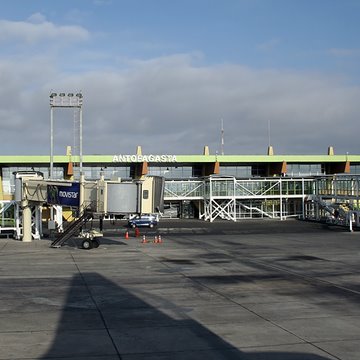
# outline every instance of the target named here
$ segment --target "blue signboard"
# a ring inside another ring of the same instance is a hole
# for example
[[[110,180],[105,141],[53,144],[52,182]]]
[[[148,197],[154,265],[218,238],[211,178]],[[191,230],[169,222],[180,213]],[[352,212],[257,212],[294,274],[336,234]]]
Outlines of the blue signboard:
[[[80,197],[80,183],[72,183],[72,185],[68,186],[48,185],[47,188],[48,199],[47,200],[49,204],[60,205],[64,205],[76,207],[79,207]]]

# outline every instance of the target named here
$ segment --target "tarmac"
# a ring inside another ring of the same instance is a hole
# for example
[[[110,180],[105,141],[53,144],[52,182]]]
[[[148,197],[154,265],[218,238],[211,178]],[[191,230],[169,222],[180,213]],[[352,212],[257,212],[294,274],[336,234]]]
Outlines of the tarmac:
[[[235,359],[258,360],[360,360],[360,233],[316,223],[291,220],[282,221],[250,220],[233,223],[221,221],[212,223],[190,220],[162,220],[157,229],[143,229],[139,238],[130,230],[130,239],[125,239],[124,222],[118,222],[106,228],[99,248],[88,250],[78,248],[79,242],[75,240],[58,249],[50,248],[50,239],[37,240],[29,243],[4,238],[0,239],[0,359],[126,360],[161,359],[212,360]],[[153,243],[157,234],[161,235],[162,243]],[[149,242],[142,244],[143,234]]]

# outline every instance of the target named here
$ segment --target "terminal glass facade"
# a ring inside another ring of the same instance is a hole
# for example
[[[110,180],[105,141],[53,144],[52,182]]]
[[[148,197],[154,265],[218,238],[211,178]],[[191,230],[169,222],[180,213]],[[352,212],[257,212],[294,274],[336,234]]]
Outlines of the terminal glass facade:
[[[3,167],[1,173],[3,185],[3,192],[6,194],[13,194],[15,190],[15,182],[13,173],[20,171],[38,171],[43,173],[44,178],[50,178],[50,170],[49,166],[11,166],[9,167]],[[64,179],[64,167],[54,167],[53,171],[54,179],[60,180]]]
[[[350,165],[350,173],[353,174],[360,174],[360,165],[358,164],[354,164],[356,165]]]
[[[193,167],[191,166],[175,166],[177,167],[172,166],[164,167],[166,166],[159,167],[161,166],[149,166],[148,169],[148,175],[155,176],[162,176],[169,179],[185,179],[194,177],[193,171]]]
[[[220,175],[227,176],[233,176],[237,178],[251,177],[252,175],[252,167],[250,166],[220,166]]]
[[[118,180],[119,178],[124,179],[130,179],[130,166],[115,166],[117,167],[111,166],[84,166],[83,169],[83,174],[86,180],[99,180],[102,174],[106,180]],[[74,175],[75,179],[79,179],[79,168],[74,168]]]
[[[324,175],[325,173],[322,164],[287,164],[287,175],[292,176],[300,176],[319,175]]]

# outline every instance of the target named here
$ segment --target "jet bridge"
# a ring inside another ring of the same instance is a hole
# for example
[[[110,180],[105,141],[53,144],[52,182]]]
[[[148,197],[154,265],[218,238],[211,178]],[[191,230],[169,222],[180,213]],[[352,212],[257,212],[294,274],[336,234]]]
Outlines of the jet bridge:
[[[42,237],[42,212],[44,208],[50,208],[50,219],[48,223],[48,228],[69,235],[63,227],[62,218],[62,207],[71,208],[77,214],[73,221],[80,219],[87,221],[91,218],[102,218],[107,215],[128,214],[154,213],[163,211],[164,178],[150,175],[143,180],[125,181],[108,181],[103,178],[96,181],[87,181],[82,177],[79,182],[73,181],[44,179],[41,172],[19,172],[15,174],[15,200],[19,205],[19,216],[22,225],[17,232],[15,237],[25,242]],[[70,235],[75,235],[76,231],[80,230],[82,223],[77,226],[73,226],[73,231]],[[66,239],[56,245],[63,244]]]

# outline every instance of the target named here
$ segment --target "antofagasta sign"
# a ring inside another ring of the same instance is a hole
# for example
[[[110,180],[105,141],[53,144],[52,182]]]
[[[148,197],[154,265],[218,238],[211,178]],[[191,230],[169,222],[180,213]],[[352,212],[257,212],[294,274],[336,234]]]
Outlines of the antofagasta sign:
[[[164,163],[173,162],[177,162],[176,155],[114,155],[113,158],[113,162],[124,162],[128,163],[133,162],[166,162]]]

